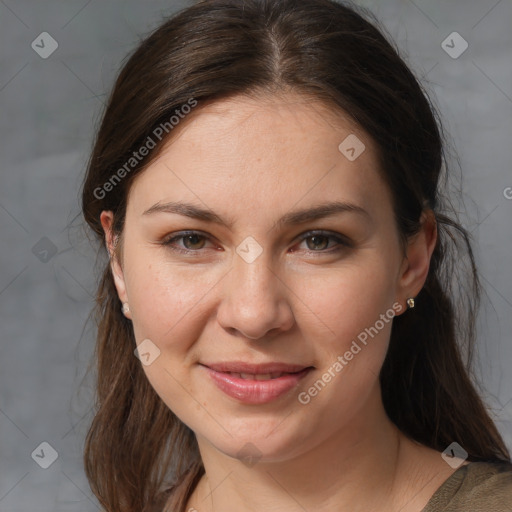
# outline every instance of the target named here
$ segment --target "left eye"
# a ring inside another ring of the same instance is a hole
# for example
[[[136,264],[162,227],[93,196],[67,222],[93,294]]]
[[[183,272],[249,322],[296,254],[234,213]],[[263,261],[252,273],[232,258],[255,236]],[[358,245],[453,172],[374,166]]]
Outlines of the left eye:
[[[334,250],[338,250],[341,248],[338,246],[348,246],[347,242],[342,239],[341,237],[330,234],[320,232],[312,234],[309,233],[302,237],[302,242],[306,242],[307,249],[313,252],[331,252],[330,250],[326,251],[330,241],[336,241]],[[309,239],[310,243],[307,243]]]

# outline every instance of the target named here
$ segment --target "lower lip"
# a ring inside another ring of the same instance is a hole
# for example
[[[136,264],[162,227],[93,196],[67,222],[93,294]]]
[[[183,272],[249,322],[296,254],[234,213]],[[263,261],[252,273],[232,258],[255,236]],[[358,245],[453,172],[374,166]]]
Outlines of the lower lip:
[[[201,365],[208,373],[213,381],[219,389],[229,396],[247,404],[262,404],[267,403],[285,394],[297,386],[301,379],[305,377],[312,369],[311,367],[307,368],[297,373],[287,374],[277,378],[268,380],[261,381],[238,378],[226,373],[215,371],[208,367]]]

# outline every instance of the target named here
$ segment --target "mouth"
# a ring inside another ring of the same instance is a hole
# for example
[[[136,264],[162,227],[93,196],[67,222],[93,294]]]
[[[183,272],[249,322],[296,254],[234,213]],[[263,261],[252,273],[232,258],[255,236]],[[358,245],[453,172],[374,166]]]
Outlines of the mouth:
[[[223,393],[240,402],[248,404],[261,404],[269,402],[288,393],[298,385],[302,379],[315,368],[311,366],[295,365],[280,363],[273,363],[261,365],[250,365],[245,363],[237,362],[235,363],[200,364],[213,382]]]

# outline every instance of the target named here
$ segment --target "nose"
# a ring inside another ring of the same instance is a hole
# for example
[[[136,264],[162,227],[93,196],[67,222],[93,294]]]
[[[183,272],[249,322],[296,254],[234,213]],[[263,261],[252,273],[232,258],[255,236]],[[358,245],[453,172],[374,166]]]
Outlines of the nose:
[[[294,325],[294,318],[290,302],[291,291],[270,265],[264,251],[257,259],[250,263],[235,254],[232,268],[224,281],[223,298],[217,312],[218,321],[222,327],[232,334],[238,334],[252,340],[259,339],[273,331],[273,335],[289,330]]]

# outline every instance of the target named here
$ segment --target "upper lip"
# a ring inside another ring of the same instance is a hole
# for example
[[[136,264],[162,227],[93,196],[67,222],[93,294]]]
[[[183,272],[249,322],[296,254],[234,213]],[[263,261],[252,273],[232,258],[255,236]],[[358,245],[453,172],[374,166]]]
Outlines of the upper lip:
[[[246,373],[247,374],[264,374],[280,372],[291,373],[299,372],[309,366],[303,365],[291,364],[280,362],[253,364],[240,361],[232,361],[234,362],[202,363],[202,364],[216,371],[221,372]]]

